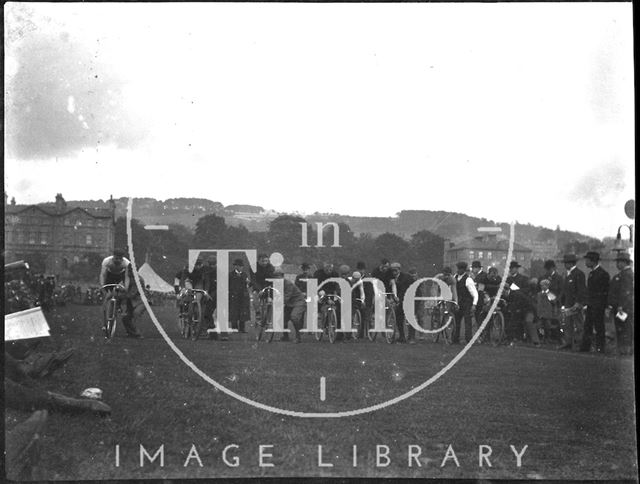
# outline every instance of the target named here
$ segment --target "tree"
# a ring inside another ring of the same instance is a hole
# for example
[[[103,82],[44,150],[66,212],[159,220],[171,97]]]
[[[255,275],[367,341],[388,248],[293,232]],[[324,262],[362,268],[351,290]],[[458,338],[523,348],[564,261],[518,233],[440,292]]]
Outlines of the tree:
[[[292,260],[301,253],[300,246],[302,241],[301,230],[301,223],[306,223],[305,219],[299,216],[291,215],[286,214],[279,216],[270,222],[268,233],[268,244],[270,250],[279,252]],[[307,232],[309,245],[314,244],[313,232],[312,228],[308,225]]]
[[[132,233],[132,239],[134,250],[135,248],[134,255],[137,265],[140,266],[145,261],[146,254],[149,249],[150,237],[148,231],[145,230],[143,225],[138,219],[132,219],[131,223]],[[115,224],[114,244],[116,248],[121,248],[130,254],[131,249],[128,244],[126,217],[118,217]]]
[[[421,275],[431,276],[436,274],[439,269],[444,265],[444,239],[438,235],[426,230],[422,230],[412,235],[411,240],[411,253],[412,265],[418,270]]]
[[[99,276],[100,269],[102,261],[102,256],[95,253],[85,253],[82,257],[79,262],[71,264],[69,268],[72,280],[87,281],[97,281]]]
[[[220,248],[225,248],[225,241],[227,226],[223,217],[214,214],[210,214],[202,217],[197,221],[193,241],[195,248],[207,249]]]
[[[386,258],[392,261],[396,261],[406,265],[410,260],[410,244],[408,242],[397,235],[388,232],[382,234],[375,239],[375,247],[378,258]]]

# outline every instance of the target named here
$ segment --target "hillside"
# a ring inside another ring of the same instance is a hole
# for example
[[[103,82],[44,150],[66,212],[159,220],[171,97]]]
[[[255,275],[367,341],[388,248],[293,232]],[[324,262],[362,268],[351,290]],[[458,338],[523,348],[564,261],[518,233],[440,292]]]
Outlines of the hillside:
[[[355,235],[368,234],[374,237],[386,232],[394,233],[406,239],[420,230],[427,230],[454,242],[458,242],[476,235],[478,227],[497,226],[502,228],[504,237],[508,236],[508,224],[455,212],[420,210],[405,210],[392,217],[369,217],[333,214],[323,214],[315,213],[304,217],[309,223],[324,222],[345,222]],[[174,198],[163,201],[150,198],[136,198],[133,203],[134,217],[146,224],[181,224],[193,230],[199,218],[205,215],[213,213],[224,217],[228,225],[242,225],[251,231],[266,231],[270,221],[279,216],[277,212],[266,210],[262,207],[249,205],[230,205],[225,207],[222,203],[200,198]],[[580,233],[560,230],[526,224],[516,224],[516,241],[530,247],[541,244],[560,248],[571,240],[587,241],[593,238]],[[115,199],[117,217],[126,215],[127,198]],[[103,205],[103,201],[71,201],[69,205],[99,206]]]

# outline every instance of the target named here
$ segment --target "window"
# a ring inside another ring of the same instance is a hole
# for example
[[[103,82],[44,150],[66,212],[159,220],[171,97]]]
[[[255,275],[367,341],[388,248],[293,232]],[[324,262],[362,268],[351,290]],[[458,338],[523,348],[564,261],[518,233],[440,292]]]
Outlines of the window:
[[[471,250],[469,252],[469,258],[472,259],[474,258],[474,252],[475,251]]]
[[[488,260],[492,260],[492,253],[493,252],[489,251],[487,253],[487,258]]]
[[[478,259],[483,259],[483,251],[479,251],[478,254]]]
[[[20,231],[17,231],[17,240],[19,244],[23,244],[24,242],[25,237],[24,236],[24,232]]]
[[[42,231],[40,239],[40,243],[43,245],[46,245],[48,243],[47,240],[47,233]]]
[[[35,244],[36,242],[35,237],[36,239],[36,235],[35,232],[29,232],[28,239],[28,243],[31,244]]]
[[[524,261],[525,260],[525,256],[523,253],[520,257],[520,260]]]
[[[91,234],[87,234],[86,237],[86,245],[92,245],[93,241],[92,239],[92,235]]]

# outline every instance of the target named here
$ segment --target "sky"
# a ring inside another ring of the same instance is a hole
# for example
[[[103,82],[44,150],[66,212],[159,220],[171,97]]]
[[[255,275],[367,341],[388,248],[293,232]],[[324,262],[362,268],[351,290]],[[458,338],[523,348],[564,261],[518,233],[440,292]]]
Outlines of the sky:
[[[6,3],[5,8],[5,192],[19,203],[51,202],[59,191],[69,200],[131,196],[157,198],[202,197],[228,204],[245,203],[285,212],[389,216],[406,209],[455,211],[502,222],[515,221],[571,230],[598,237],[615,236],[618,225],[628,223],[623,204],[635,196],[632,4],[628,3],[455,4],[194,4]]]

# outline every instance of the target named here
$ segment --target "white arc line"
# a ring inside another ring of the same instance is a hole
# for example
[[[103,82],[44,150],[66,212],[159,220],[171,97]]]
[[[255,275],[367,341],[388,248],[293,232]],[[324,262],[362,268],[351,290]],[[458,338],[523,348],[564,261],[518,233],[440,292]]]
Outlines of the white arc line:
[[[133,267],[134,279],[144,305],[154,325],[167,344],[185,364],[204,380],[222,392],[242,402],[263,410],[278,414],[302,418],[339,418],[360,415],[383,409],[400,402],[422,391],[440,378],[450,369],[471,349],[486,327],[494,312],[501,297],[509,271],[509,263],[513,253],[515,222],[510,223],[510,235],[508,252],[502,280],[495,298],[483,322],[469,342],[450,362],[434,375],[424,382],[403,394],[381,403],[358,409],[336,412],[307,412],[288,410],[264,404],[238,394],[213,379],[197,367],[192,361],[188,359],[169,337],[155,315],[144,293],[137,270],[133,248],[131,224],[132,220],[132,198],[129,198],[127,210],[127,240],[129,249],[130,261]]]
[[[325,401],[326,397],[326,379],[324,376],[320,378],[320,399],[321,401]]]

